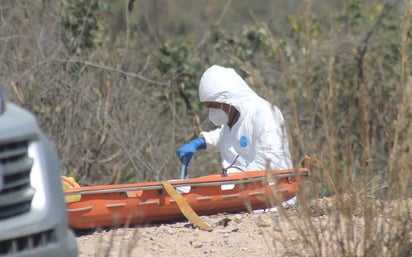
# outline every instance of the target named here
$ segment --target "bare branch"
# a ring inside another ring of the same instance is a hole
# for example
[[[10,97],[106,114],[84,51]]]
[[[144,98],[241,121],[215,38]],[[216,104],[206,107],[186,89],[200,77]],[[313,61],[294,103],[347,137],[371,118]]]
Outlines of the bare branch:
[[[119,73],[128,77],[131,77],[139,79],[147,82],[150,83],[162,86],[167,86],[167,84],[165,83],[149,79],[145,77],[135,73],[132,73],[115,68],[111,67],[103,66],[89,61],[75,60],[56,59],[52,61],[54,61],[64,63],[71,63],[82,64],[87,66],[105,70],[108,71]]]

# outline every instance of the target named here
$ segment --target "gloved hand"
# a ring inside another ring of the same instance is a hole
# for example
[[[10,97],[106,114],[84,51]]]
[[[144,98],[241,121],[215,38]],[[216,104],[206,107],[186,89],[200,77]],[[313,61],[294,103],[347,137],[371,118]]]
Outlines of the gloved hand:
[[[177,153],[178,157],[183,164],[187,166],[192,158],[195,152],[200,149],[204,149],[206,145],[204,139],[200,137],[199,137],[192,140],[186,144],[177,149]]]

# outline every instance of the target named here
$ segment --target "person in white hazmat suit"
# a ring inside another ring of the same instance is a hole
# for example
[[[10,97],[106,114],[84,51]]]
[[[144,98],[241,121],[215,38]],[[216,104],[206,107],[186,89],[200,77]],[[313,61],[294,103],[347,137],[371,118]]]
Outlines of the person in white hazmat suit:
[[[200,133],[199,137],[194,139],[177,149],[178,156],[182,163],[187,166],[197,150],[204,149],[210,151],[216,151],[220,152],[223,175],[229,173],[247,171],[273,169],[271,170],[288,169],[293,167],[290,154],[286,127],[283,115],[278,108],[256,94],[234,69],[213,65],[204,72],[201,78],[199,88],[199,99],[209,110],[209,120],[219,128],[208,132],[204,131]],[[282,204],[286,206],[295,204],[296,197]],[[269,210],[276,210],[275,208]]]
[[[199,88],[199,99],[209,110],[209,118],[218,128],[208,132],[202,131],[199,137],[180,147],[177,151],[178,157],[187,166],[195,152],[201,149],[205,149],[209,151],[219,151],[221,156],[221,164],[224,172],[230,173],[234,172],[271,169],[291,169],[292,165],[285,122],[281,112],[278,108],[256,94],[237,73],[234,69],[213,65],[205,71],[201,78]]]

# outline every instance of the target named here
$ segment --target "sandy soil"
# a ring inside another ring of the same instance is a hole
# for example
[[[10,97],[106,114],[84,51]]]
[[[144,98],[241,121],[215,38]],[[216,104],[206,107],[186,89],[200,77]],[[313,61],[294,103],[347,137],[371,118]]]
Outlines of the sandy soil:
[[[322,256],[329,256],[337,251],[340,231],[346,231],[349,227],[353,235],[343,248],[354,249],[355,254],[362,255],[365,218],[361,215],[354,214],[349,220],[339,219],[340,216],[327,215],[337,206],[333,198],[324,198],[316,201],[311,207],[309,218],[305,219],[297,206],[281,209],[275,212],[255,213],[220,214],[200,217],[206,222],[214,227],[213,231],[209,232],[198,229],[185,220],[167,223],[153,224],[130,228],[122,228],[78,233],[77,238],[79,250],[79,257],[98,256],[137,256],[141,257],[186,256],[246,257],[254,256],[258,257],[271,256],[315,256],[309,245],[305,245],[305,239],[313,236],[321,240]],[[412,247],[412,233],[411,229],[412,213],[412,198],[400,209],[406,211],[406,224],[405,231],[410,234],[406,237],[395,230],[391,230],[392,226],[384,225],[394,222],[390,220],[384,220],[381,215],[376,215],[373,223],[379,233],[370,233],[370,241],[380,242],[384,238],[379,236],[398,238],[398,234],[408,239],[405,243]],[[390,256],[378,249],[382,256]],[[384,212],[389,212],[390,208],[384,207]]]
[[[123,228],[99,231],[95,231],[90,234],[77,236],[80,257],[93,256],[140,256],[144,257],[177,256],[219,256],[223,257],[244,256],[284,256],[285,250],[281,245],[276,243],[275,239],[283,236],[282,230],[287,229],[273,221],[280,217],[278,213],[272,213],[251,214],[247,213],[235,214],[224,214],[209,216],[201,216],[204,221],[214,226],[214,230],[210,232],[204,231],[194,227],[188,222],[182,221],[171,223],[155,224],[133,228]],[[290,230],[289,239],[293,239],[293,234]]]

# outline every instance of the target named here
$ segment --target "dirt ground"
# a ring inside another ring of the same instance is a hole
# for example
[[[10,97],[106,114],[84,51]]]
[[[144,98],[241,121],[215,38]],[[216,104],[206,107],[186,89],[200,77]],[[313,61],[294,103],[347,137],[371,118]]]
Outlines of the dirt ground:
[[[337,231],[346,223],[327,214],[337,206],[333,198],[318,199],[313,206],[309,224],[313,227],[308,227],[297,206],[290,207],[276,211],[259,213],[220,214],[200,217],[207,223],[215,228],[210,232],[201,230],[185,220],[173,222],[134,227],[102,230],[77,233],[77,239],[79,250],[79,257],[90,257],[111,256],[115,257],[128,256],[150,257],[191,256],[237,257],[294,256],[314,256],[309,244],[305,245],[305,239],[309,237],[304,231],[314,231],[322,242],[322,256],[329,256],[339,250],[329,245],[341,245],[331,242],[336,239]],[[383,224],[382,229],[378,229],[379,233],[371,233],[369,240],[381,243],[382,239],[378,234],[384,234],[388,238],[392,237],[399,241],[398,235],[408,239],[400,244],[407,244],[412,247],[412,233],[410,229],[412,218],[412,199],[408,199],[406,205],[390,204],[382,210],[389,213],[393,206],[399,206],[409,218],[401,225],[407,233],[391,230],[391,226],[384,226],[394,221],[384,220],[381,215],[375,215],[374,227],[382,227],[377,224]],[[362,255],[362,240],[364,235],[364,226],[366,219],[361,215],[354,213],[353,217],[349,219],[346,228],[350,228],[354,233],[345,248],[354,250],[356,255]],[[377,256],[408,256],[411,251],[407,250],[407,255],[391,255],[379,248]]]
[[[203,220],[214,227],[213,231],[207,232],[194,227],[187,221],[180,221],[172,223],[155,224],[133,228],[123,228],[99,231],[95,231],[89,234],[77,236],[79,251],[79,257],[100,256],[139,256],[143,257],[178,256],[218,256],[222,257],[262,256],[285,256],[285,249],[273,239],[283,237],[282,229],[289,229],[273,221],[279,218],[279,214],[275,212],[255,214],[257,213],[223,214],[208,216],[202,216]],[[290,230],[289,239],[293,239],[294,233]]]

